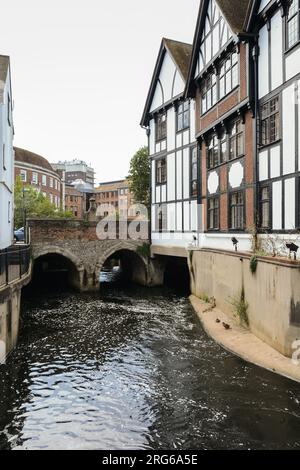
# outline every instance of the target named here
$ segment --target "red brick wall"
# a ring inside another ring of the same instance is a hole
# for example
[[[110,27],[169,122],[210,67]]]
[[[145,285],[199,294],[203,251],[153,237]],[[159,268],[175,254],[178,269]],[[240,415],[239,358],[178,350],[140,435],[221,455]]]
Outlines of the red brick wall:
[[[53,188],[50,187],[50,176],[41,170],[28,169],[26,168],[15,167],[15,179],[20,176],[21,170],[25,170],[27,174],[27,178],[25,184],[31,185],[31,186],[39,188],[42,192],[46,194],[50,197],[51,193],[55,199],[55,196],[59,197],[62,203],[62,185],[61,181],[59,177],[51,176],[53,179]],[[36,185],[32,184],[32,174],[37,172],[38,176],[38,184]],[[47,180],[47,186],[42,186],[42,176],[46,174]],[[59,184],[60,189],[56,191],[55,186],[54,180],[56,180]]]

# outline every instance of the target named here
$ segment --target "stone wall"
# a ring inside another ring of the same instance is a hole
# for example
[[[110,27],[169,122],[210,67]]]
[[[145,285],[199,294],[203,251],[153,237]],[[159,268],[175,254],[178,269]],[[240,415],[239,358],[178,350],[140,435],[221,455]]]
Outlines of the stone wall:
[[[28,221],[30,230],[33,259],[35,260],[47,255],[59,255],[64,257],[72,263],[72,270],[70,270],[70,284],[82,291],[91,291],[99,289],[99,281],[101,269],[108,258],[118,252],[124,252],[124,260],[128,265],[132,280],[137,283],[148,286],[161,285],[162,273],[159,263],[142,254],[143,250],[139,251],[139,248],[148,243],[148,241],[142,240],[124,240],[120,238],[103,240],[98,240],[96,230],[97,222],[87,222],[75,220],[68,220],[32,219]],[[128,224],[125,221],[125,230]]]
[[[17,343],[19,331],[21,296],[22,288],[30,282],[31,274],[31,268],[30,272],[21,279],[14,282],[0,291],[0,363],[4,361],[5,359],[15,347]]]
[[[257,270],[253,275],[250,269],[250,261],[251,255],[246,254],[207,250],[203,249],[198,251],[190,251],[189,258],[191,277],[191,287],[192,293],[200,298],[215,298],[217,307],[234,318],[236,310],[233,303],[240,301],[243,291],[248,307],[249,327],[255,335],[286,356],[291,357],[293,350],[292,346],[294,341],[300,338],[300,266],[298,262],[271,258],[258,258]]]

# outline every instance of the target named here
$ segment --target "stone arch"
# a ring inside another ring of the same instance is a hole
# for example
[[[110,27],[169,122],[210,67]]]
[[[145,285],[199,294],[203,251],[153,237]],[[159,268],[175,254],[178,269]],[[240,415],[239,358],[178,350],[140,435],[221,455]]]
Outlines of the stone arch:
[[[131,242],[127,243],[123,241],[124,242],[118,242],[104,251],[101,255],[100,260],[96,264],[95,270],[96,278],[100,280],[101,269],[102,271],[103,266],[108,259],[115,254],[122,253],[131,253],[135,258],[137,262],[136,262],[132,278],[134,282],[144,285],[148,285],[148,263],[147,259],[137,252],[137,248],[143,244],[138,243],[134,244]]]
[[[33,269],[34,271],[35,264],[38,260],[44,257],[51,256],[57,256],[65,259],[66,261],[72,268],[69,273],[69,281],[71,285],[77,289],[81,289],[82,285],[83,277],[85,269],[84,265],[78,257],[69,250],[58,246],[52,245],[44,245],[39,247],[35,246],[33,250]]]

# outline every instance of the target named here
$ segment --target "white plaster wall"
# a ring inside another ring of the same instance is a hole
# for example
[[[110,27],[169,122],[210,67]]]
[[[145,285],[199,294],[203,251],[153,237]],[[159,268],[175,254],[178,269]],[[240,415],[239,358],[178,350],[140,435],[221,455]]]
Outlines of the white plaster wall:
[[[275,230],[281,230],[282,228],[282,183],[283,182],[279,181],[273,183],[272,196],[272,208],[273,228]]]
[[[183,227],[182,209],[182,204],[181,202],[176,204],[176,209],[177,221],[177,225],[176,230],[178,231],[182,231]]]
[[[189,149],[184,149],[183,152],[183,183],[184,191],[183,198],[187,200],[190,196],[190,170],[189,153]]]
[[[175,120],[176,118],[175,111],[174,107],[172,107],[168,109],[167,118],[167,147],[168,151],[172,151],[175,147],[176,143],[175,139],[176,137],[176,129]]]
[[[171,100],[172,98],[172,88],[174,76],[176,71],[176,67],[169,53],[167,52],[166,52],[161,69],[160,75],[159,78],[162,86],[164,98],[165,103]]]
[[[161,197],[161,202],[166,202],[167,198],[167,190],[166,185],[163,185],[161,188],[162,192],[160,193],[162,194]]]
[[[287,230],[291,230],[295,229],[296,224],[295,223],[295,200],[296,202],[295,196],[296,198],[295,189],[295,178],[293,178],[285,180],[285,229]]]
[[[259,154],[259,181],[263,181],[267,179],[268,179],[268,151],[264,151]]]
[[[150,111],[152,111],[160,107],[164,104],[163,94],[161,85],[158,81],[156,88],[151,106]]]
[[[300,48],[299,48],[297,49],[296,49],[286,57],[286,80],[289,80],[300,72]]]
[[[175,231],[176,229],[176,207],[175,203],[172,203],[167,205],[167,211],[168,229],[170,231]]]
[[[287,88],[283,91],[282,97],[283,105],[283,127],[282,131],[283,145],[283,173],[284,175],[295,172],[295,111],[294,113],[295,99],[294,84],[293,84]]]
[[[195,101],[193,100],[191,100],[190,107],[190,126],[191,138],[192,142],[195,141],[196,130],[195,128],[196,124],[195,119],[196,119],[195,106]]]
[[[151,166],[152,175],[151,180],[152,178],[152,202],[155,203],[156,195],[156,191],[155,176],[156,178],[155,171],[155,161],[152,161]]]
[[[281,150],[279,145],[270,149],[270,160],[271,174],[271,178],[275,178],[280,176],[280,152]]]
[[[175,73],[174,85],[173,89],[173,93],[172,97],[175,97],[184,92],[185,86],[184,82],[178,70]]]
[[[162,187],[158,186],[156,188],[156,203],[160,203],[162,202],[161,199],[161,188]]]
[[[197,201],[192,201],[191,204],[191,230],[193,231],[197,231],[198,229],[198,222],[197,205]]]
[[[176,199],[175,194],[176,179],[175,170],[175,154],[169,154],[167,158],[167,173],[168,189],[168,193],[167,197],[168,201],[173,201]]]
[[[269,66],[268,55],[269,51],[268,32],[267,25],[260,29],[259,38],[259,45],[260,49],[259,62],[259,98],[261,98],[269,93]]]
[[[279,86],[283,83],[283,54],[282,56],[283,48],[283,35],[282,22],[281,11],[279,11],[271,18],[271,72],[272,90],[276,89]]]
[[[185,203],[184,201],[184,231],[190,231],[190,204],[187,200]]]
[[[181,151],[176,153],[176,160],[177,158],[176,166],[176,175],[177,195],[176,199],[178,200],[182,199],[183,194],[182,187],[182,153]]]

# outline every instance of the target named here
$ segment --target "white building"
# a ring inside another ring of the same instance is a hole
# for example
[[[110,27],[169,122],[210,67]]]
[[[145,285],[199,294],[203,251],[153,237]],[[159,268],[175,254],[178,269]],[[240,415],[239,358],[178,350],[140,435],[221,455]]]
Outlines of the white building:
[[[256,21],[259,37],[259,52],[258,87],[260,110],[260,134],[258,164],[261,200],[261,210],[263,227],[277,233],[290,234],[300,228],[299,182],[300,172],[300,115],[299,100],[300,78],[300,0],[294,0],[287,2],[277,2],[262,0],[254,5],[257,9]]]
[[[5,56],[0,56],[0,250],[9,247],[13,241],[13,197],[14,175],[14,162],[13,139],[14,132],[13,128],[12,105],[11,75],[10,68],[10,58]]]
[[[153,252],[167,254],[184,247],[198,236],[198,221],[197,206],[198,182],[197,147],[195,143],[195,104],[193,100],[184,100],[183,98],[192,50],[192,46],[184,43],[163,38],[160,49],[145,107],[141,124],[148,132],[151,163],[151,233]]]

